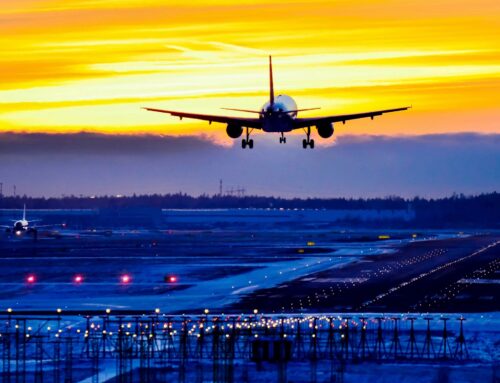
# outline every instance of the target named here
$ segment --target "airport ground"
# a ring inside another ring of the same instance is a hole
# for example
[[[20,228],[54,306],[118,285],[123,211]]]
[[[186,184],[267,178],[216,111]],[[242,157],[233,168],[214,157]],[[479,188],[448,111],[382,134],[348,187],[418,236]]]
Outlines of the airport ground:
[[[494,381],[498,378],[498,352],[483,345],[498,342],[498,313],[500,309],[500,233],[422,230],[352,230],[326,227],[323,223],[317,227],[253,225],[243,228],[233,225],[175,229],[169,227],[136,229],[117,227],[95,230],[68,228],[59,232],[40,232],[36,242],[32,237],[3,235],[0,240],[0,309],[30,312],[38,310],[88,311],[151,310],[158,308],[161,313],[200,315],[207,309],[210,314],[231,313],[263,314],[352,313],[353,317],[367,314],[373,318],[382,313],[387,317],[418,313],[420,327],[427,312],[439,317],[443,313],[450,317],[454,343],[457,335],[457,317],[466,316],[467,341],[475,351],[475,360],[457,362],[445,361],[416,361],[353,362],[293,360],[282,369],[275,363],[256,364],[243,360],[235,360],[230,381],[331,382],[391,382],[395,381],[420,382],[454,381],[459,382]],[[180,378],[178,366],[161,373],[173,382],[212,379],[216,363],[200,364],[193,360],[193,368]],[[109,369],[103,364],[98,376],[110,376],[100,381],[118,381],[114,359]],[[84,382],[95,378],[87,369],[81,377]],[[420,342],[426,334],[421,327],[417,335]],[[387,333],[387,348],[392,340],[390,329]],[[433,320],[434,330],[442,321]],[[132,369],[132,374],[140,373],[141,369]],[[439,336],[439,329],[433,333],[433,337]],[[74,375],[79,371],[75,364]]]
[[[112,232],[70,232],[59,238],[40,236],[36,242],[29,238],[3,238],[0,244],[0,305],[6,308],[33,309],[61,307],[65,309],[119,308],[150,309],[158,307],[169,313],[198,313],[207,308],[213,312],[250,312],[255,309],[268,313],[291,312],[475,312],[499,310],[499,233],[473,233],[390,231],[343,231],[323,229],[267,230],[226,228],[200,231],[144,230],[121,230]]]

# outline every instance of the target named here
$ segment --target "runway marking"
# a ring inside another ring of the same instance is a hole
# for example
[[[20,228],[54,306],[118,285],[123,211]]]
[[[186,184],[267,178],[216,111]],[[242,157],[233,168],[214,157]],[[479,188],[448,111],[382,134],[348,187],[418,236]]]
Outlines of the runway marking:
[[[243,293],[245,293],[249,292],[258,288],[259,288],[259,285],[251,285],[253,286],[244,287],[234,291],[230,294],[235,295],[245,292]]]
[[[358,277],[346,277],[344,278],[311,278],[312,282],[323,283],[346,283],[344,282],[353,283],[362,283],[368,280],[368,278]]]

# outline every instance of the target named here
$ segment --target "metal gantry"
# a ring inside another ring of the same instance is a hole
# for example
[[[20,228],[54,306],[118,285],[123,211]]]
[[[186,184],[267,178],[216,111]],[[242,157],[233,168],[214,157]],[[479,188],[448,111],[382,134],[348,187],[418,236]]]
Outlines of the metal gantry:
[[[215,382],[245,381],[245,371],[236,371],[243,365],[278,364],[279,381],[286,381],[287,367],[294,362],[309,362],[314,372],[318,362],[332,362],[332,374],[342,372],[346,363],[367,361],[386,362],[403,360],[410,361],[447,360],[458,363],[473,358],[467,347],[464,318],[420,317],[413,315],[384,316],[324,314],[318,315],[268,315],[255,313],[251,315],[163,315],[157,310],[149,313],[127,312],[84,312],[80,313],[59,311],[53,315],[35,312],[11,312],[0,315],[1,382],[43,382],[66,383],[83,381],[102,382],[111,379],[118,382],[153,382],[169,380],[193,381],[193,371],[200,376],[210,374],[210,379]],[[441,346],[435,351],[434,344]]]

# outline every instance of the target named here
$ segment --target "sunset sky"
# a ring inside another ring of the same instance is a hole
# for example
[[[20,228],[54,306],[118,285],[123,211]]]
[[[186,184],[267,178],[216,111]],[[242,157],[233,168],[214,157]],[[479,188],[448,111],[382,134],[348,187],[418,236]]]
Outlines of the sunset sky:
[[[115,194],[185,192],[196,194],[217,192],[220,178],[229,186],[245,186],[249,194],[292,196],[445,196],[454,192],[477,193],[500,190],[500,0],[330,0],[326,1],[270,0],[9,0],[0,2],[0,177],[7,195],[17,186],[18,194],[57,196],[64,194]],[[190,112],[237,115],[241,113],[222,111],[221,107],[257,109],[268,100],[268,55],[273,55],[276,92],[292,95],[301,108],[322,107],[319,111],[303,112],[301,117],[349,113],[413,105],[412,110],[336,125],[336,134],[328,140],[316,139],[316,150],[301,149],[302,131],[290,136],[287,145],[279,145],[277,134],[255,134],[255,150],[244,150],[225,135],[225,125],[176,118],[143,110],[144,106]]]
[[[274,55],[276,91],[293,95],[300,107],[321,107],[321,111],[307,112],[302,116],[334,114],[413,105],[412,111],[385,116],[379,119],[358,121],[338,126],[337,134],[410,135],[459,132],[500,133],[500,2],[496,0],[423,0],[311,1],[245,0],[241,1],[119,0],[17,0],[1,2],[0,14],[0,131],[17,132],[72,133],[82,131],[101,133],[191,135],[203,132],[214,141],[229,144],[223,125],[191,121],[181,121],[141,110],[142,105],[205,113],[223,113],[219,107],[258,108],[268,99],[267,54]]]

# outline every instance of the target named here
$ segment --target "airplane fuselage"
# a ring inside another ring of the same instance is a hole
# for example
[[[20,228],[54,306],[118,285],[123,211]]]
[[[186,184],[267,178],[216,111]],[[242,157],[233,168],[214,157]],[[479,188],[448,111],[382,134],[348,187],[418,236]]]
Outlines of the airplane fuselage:
[[[293,121],[297,116],[297,105],[292,97],[285,95],[278,95],[275,99],[273,104],[269,101],[263,105],[260,116],[262,123],[262,130],[266,132],[289,132],[293,130],[294,126]]]

